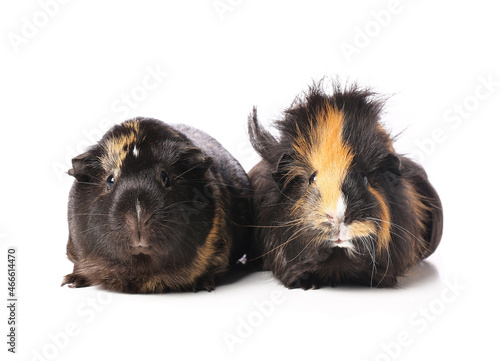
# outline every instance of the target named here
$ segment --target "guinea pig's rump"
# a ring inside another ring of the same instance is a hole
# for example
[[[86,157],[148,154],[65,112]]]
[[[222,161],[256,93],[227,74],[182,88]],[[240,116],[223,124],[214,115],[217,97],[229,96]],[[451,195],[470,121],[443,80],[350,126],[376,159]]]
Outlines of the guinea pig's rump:
[[[419,165],[408,158],[402,157],[402,167],[405,171],[406,177],[411,183],[415,197],[418,197],[423,204],[426,214],[422,217],[424,220],[424,228],[422,237],[427,243],[425,248],[420,256],[421,260],[429,257],[436,249],[440,243],[443,230],[443,213],[441,200],[435,189],[431,184],[424,169]]]

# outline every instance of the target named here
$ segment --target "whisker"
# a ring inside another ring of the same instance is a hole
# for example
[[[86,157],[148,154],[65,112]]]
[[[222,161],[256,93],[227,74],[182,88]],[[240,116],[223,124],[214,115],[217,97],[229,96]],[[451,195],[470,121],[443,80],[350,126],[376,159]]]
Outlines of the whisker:
[[[312,238],[304,247],[295,257],[287,261],[287,262],[291,262],[293,261],[301,255],[305,250],[312,242],[317,240],[318,238],[318,236],[316,236]]]
[[[76,180],[78,184],[82,184],[93,185],[101,186],[104,185],[100,183],[96,183],[88,182],[80,181]]]
[[[365,218],[369,219],[387,223],[396,228],[405,232],[411,236],[418,242],[423,246],[426,247],[426,246],[425,242],[420,239],[408,230],[401,226],[395,223],[387,221],[382,220],[378,218],[368,217]],[[404,238],[399,235],[398,236],[401,238],[406,241]],[[390,232],[393,234],[397,235],[398,234]]]
[[[298,233],[302,231],[305,227],[303,227],[296,231],[295,232],[287,241],[278,245],[267,252],[259,256],[249,260],[247,261],[253,261],[263,257],[269,254],[270,253],[275,251],[285,246],[292,241],[298,237],[293,237]],[[292,221],[298,223],[303,220],[301,219],[296,219],[298,220],[296,220]]]
[[[298,223],[299,223],[300,220],[296,220],[292,221],[284,222],[283,224],[275,225],[265,225],[261,226],[257,225],[243,225],[240,227],[257,228],[280,228],[289,227]]]
[[[252,188],[240,187],[236,185],[220,182],[210,182],[210,184],[220,185],[225,186],[229,188],[233,188],[242,190],[253,191],[253,189]],[[206,182],[208,181],[204,179],[196,180],[191,180],[190,178],[190,181],[194,183],[199,183]]]
[[[201,163],[199,164],[198,164],[193,167],[182,173],[173,179],[175,180],[183,175],[196,168],[202,165]]]
[[[377,202],[373,202],[373,203],[364,208],[363,208],[357,211],[360,212],[370,209],[377,207],[380,204]]]
[[[108,214],[94,213],[76,213],[72,214],[72,216],[108,216]]]

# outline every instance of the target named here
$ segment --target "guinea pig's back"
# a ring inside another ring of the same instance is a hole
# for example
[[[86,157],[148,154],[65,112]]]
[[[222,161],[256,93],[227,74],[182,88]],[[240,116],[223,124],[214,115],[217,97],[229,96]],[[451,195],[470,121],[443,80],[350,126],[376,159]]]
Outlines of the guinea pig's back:
[[[233,245],[232,260],[238,259],[244,254],[248,253],[248,249],[251,241],[251,232],[249,227],[244,227],[251,224],[253,215],[251,202],[252,196],[252,192],[250,182],[247,174],[238,161],[215,139],[206,133],[198,129],[182,124],[175,124],[170,126],[177,131],[183,134],[197,147],[201,149],[204,154],[212,158],[215,167],[211,167],[217,180],[217,184],[218,188],[227,190],[223,194],[229,193],[231,199],[225,199],[226,203],[229,203],[229,210],[226,215],[231,218],[231,223],[235,226],[233,230]]]
[[[248,177],[242,166],[240,164],[218,141],[206,133],[198,129],[182,124],[175,124],[171,127],[184,134],[195,146],[199,148],[208,156],[212,158],[217,167],[217,169],[224,180],[225,184],[229,186],[236,194],[241,194],[243,196],[249,196],[250,184]]]

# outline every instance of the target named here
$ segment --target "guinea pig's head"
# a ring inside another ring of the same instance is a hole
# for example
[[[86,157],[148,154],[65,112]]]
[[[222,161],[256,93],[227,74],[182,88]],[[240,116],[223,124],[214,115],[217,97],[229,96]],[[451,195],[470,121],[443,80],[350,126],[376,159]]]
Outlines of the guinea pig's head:
[[[134,265],[136,271],[140,269],[139,264],[147,264],[146,269],[180,267],[192,260],[197,249],[203,242],[210,231],[215,209],[208,169],[213,161],[207,157],[184,136],[166,124],[152,119],[136,118],[116,126],[106,133],[100,141],[87,152],[73,159],[73,167],[68,173],[76,178],[70,198],[69,220],[71,237],[88,257],[95,256],[106,260]]]
[[[282,233],[283,241],[305,242],[294,249],[301,251],[306,247],[324,246],[344,248],[348,253],[370,253],[382,249],[387,249],[390,237],[392,190],[396,187],[400,173],[400,162],[392,146],[392,140],[378,122],[382,104],[370,91],[354,87],[344,90],[337,87],[332,95],[326,95],[320,86],[314,86],[304,98],[298,99],[276,124],[280,132],[280,140],[276,139],[259,125],[255,110],[250,120],[250,133],[252,144],[271,168],[273,180],[279,193],[279,202],[268,207],[282,209],[271,213],[281,215],[280,224],[273,224],[277,233]],[[292,227],[294,231],[287,230],[287,226]]]

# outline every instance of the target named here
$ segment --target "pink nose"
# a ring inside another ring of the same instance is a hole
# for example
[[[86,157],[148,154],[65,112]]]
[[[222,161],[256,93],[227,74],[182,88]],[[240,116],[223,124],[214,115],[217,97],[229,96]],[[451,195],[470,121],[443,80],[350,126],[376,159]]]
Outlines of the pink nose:
[[[328,219],[332,222],[339,225],[340,221],[338,217],[333,215],[329,213],[326,214]]]

